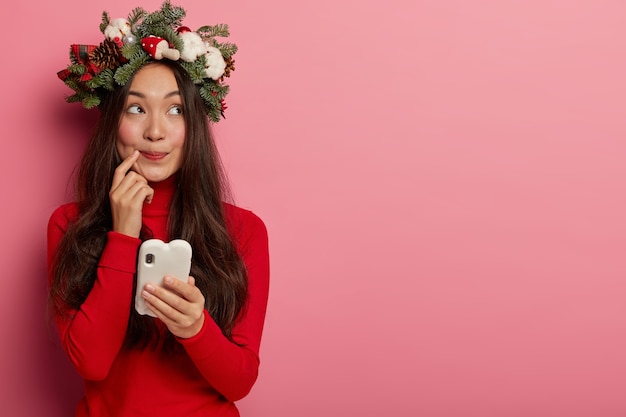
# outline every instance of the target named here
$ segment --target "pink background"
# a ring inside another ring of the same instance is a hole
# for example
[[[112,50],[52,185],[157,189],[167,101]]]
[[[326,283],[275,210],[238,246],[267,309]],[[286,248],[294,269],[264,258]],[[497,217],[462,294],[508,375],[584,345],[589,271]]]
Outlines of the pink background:
[[[227,21],[239,46],[226,121],[220,123],[216,132],[238,203],[257,212],[266,221],[271,237],[272,285],[259,382],[240,406],[243,416],[272,417],[355,416],[626,416],[626,161],[626,56],[625,3],[621,0],[438,0],[336,1],[245,0],[214,2],[185,1],[190,27]],[[45,228],[50,212],[66,198],[67,182],[93,124],[94,115],[62,100],[69,91],[54,75],[67,64],[70,43],[100,43],[99,21],[102,10],[123,18],[136,4],[123,0],[96,2],[61,0],[53,2],[15,2],[0,31],[4,42],[1,75],[4,162],[0,166],[2,201],[0,403],[2,416],[70,416],[81,388],[45,321]],[[161,0],[147,0],[140,5],[155,10]]]

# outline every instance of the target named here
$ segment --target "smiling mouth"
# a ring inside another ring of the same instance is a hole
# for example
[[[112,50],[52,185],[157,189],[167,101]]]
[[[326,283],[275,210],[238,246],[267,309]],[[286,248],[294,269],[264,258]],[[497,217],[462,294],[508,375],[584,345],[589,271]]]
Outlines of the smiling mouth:
[[[156,161],[164,158],[167,154],[168,153],[154,152],[141,152],[142,156],[149,160]]]

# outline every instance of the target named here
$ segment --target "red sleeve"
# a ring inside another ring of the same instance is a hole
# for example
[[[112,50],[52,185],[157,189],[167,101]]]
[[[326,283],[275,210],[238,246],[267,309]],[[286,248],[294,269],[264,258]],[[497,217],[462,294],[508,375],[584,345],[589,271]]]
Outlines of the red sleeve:
[[[98,264],[97,273],[93,288],[79,309],[69,311],[64,315],[55,317],[63,348],[80,375],[87,380],[102,380],[108,375],[110,368],[122,345],[125,337],[130,311],[132,299],[133,279],[136,268],[136,255],[140,240],[110,231],[107,236],[107,242]],[[58,244],[70,220],[76,216],[75,205],[65,205],[56,210],[51,216],[48,226],[48,267],[50,280],[51,276],[50,265]]]
[[[234,221],[239,223],[230,228],[248,271],[248,300],[232,332],[234,343],[228,340],[205,310],[205,324],[199,333],[191,338],[179,340],[205,379],[229,401],[236,401],[247,395],[257,378],[259,365],[259,350],[268,299],[269,285],[269,260],[267,231],[261,219],[252,213],[241,209],[235,209],[239,211]]]

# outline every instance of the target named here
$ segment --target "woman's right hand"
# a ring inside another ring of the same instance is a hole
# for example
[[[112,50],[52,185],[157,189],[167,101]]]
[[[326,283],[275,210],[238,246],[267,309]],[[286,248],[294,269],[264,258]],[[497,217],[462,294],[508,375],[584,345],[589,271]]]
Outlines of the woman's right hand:
[[[142,208],[144,202],[151,202],[154,191],[148,184],[147,180],[137,172],[131,171],[132,166],[137,160],[140,154],[136,149],[132,154],[122,161],[116,169],[114,173],[111,189],[109,195],[112,215],[113,227],[113,231],[133,237],[139,237],[142,225]]]

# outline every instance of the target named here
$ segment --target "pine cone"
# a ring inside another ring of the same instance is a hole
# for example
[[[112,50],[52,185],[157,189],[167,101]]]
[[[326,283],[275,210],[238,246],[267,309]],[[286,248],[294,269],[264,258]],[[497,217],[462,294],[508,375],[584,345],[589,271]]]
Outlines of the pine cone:
[[[228,57],[230,58],[225,59],[226,67],[225,67],[223,76],[221,77],[222,81],[224,77],[230,77],[230,72],[235,70],[234,62],[235,63],[234,59],[231,58],[233,57]]]
[[[121,65],[123,58],[121,51],[114,41],[106,39],[98,47],[91,52],[89,56],[90,62],[101,69],[105,69],[107,68],[114,69]]]

